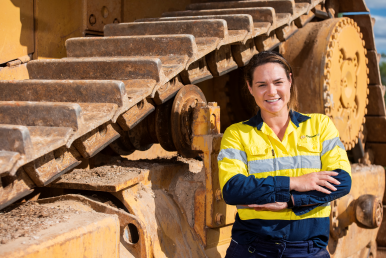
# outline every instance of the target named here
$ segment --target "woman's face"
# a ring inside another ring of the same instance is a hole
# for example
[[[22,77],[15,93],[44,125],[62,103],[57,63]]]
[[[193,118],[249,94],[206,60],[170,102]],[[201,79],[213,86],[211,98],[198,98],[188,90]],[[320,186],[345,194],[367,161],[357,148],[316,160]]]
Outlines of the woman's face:
[[[283,112],[288,112],[288,107],[287,105],[290,99],[290,91],[292,80],[288,80],[285,71],[280,64],[274,63],[269,63],[256,67],[253,74],[253,81],[251,86],[248,82],[248,87],[250,92],[253,96],[257,104],[260,108],[262,112],[266,112],[276,114]]]

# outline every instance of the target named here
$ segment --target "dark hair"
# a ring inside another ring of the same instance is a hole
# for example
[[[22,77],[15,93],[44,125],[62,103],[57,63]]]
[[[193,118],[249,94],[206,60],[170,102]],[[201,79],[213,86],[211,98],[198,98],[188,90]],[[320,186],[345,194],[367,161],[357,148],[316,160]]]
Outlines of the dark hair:
[[[254,72],[257,67],[269,63],[277,63],[282,66],[286,74],[288,80],[292,79],[292,83],[290,91],[290,99],[288,105],[289,109],[296,110],[298,105],[297,98],[297,92],[294,81],[292,69],[290,65],[286,59],[280,54],[276,52],[270,51],[265,51],[254,55],[246,66],[244,72],[244,77],[247,84],[248,85],[252,86]]]

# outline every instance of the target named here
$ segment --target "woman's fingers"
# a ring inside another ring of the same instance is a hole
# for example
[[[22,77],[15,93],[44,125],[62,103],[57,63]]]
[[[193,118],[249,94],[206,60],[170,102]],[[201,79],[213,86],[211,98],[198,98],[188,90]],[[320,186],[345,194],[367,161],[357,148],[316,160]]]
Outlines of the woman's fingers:
[[[320,186],[317,186],[315,190],[326,194],[330,194],[331,192],[328,190]]]
[[[340,173],[333,171],[320,171],[322,172],[318,172],[320,173],[331,176],[336,176]]]
[[[324,186],[329,189],[333,191],[336,191],[338,189],[332,185],[328,182],[327,181],[323,181],[323,186]]]
[[[331,183],[337,185],[341,184],[340,183],[339,181],[329,176],[325,176],[327,175],[320,177],[319,180],[327,183]]]

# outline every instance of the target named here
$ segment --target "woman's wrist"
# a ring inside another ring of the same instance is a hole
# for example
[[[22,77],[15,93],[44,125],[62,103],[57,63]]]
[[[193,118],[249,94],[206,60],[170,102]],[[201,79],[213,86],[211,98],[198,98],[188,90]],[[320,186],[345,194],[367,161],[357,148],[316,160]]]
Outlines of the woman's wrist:
[[[289,190],[291,191],[296,189],[297,179],[296,177],[291,177],[289,178],[290,180]]]

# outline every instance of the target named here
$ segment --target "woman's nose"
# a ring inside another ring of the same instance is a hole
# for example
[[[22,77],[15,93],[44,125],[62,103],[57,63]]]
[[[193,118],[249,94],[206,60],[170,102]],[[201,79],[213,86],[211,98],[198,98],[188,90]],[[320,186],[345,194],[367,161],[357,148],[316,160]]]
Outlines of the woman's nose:
[[[268,86],[268,92],[266,92],[270,95],[276,95],[277,93],[277,91],[275,85],[271,84],[270,84]]]

